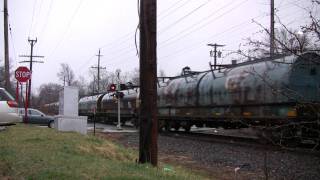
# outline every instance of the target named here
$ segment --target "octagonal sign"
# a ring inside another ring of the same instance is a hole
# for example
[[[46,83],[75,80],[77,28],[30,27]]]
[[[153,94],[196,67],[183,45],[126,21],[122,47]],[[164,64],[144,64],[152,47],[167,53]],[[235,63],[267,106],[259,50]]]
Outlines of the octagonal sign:
[[[31,78],[31,74],[30,70],[27,67],[21,66],[17,68],[15,72],[15,78],[20,82],[26,82]]]

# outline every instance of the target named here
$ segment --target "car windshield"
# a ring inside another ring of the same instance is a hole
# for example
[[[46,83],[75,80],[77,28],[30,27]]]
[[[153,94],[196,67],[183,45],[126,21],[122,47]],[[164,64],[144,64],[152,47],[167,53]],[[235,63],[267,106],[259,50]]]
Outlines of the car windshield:
[[[28,115],[37,116],[41,116],[41,115],[45,116],[45,114],[38,110],[32,109],[28,109]],[[25,115],[25,109],[21,108],[20,110],[19,108],[19,114],[21,115]]]
[[[36,110],[31,109],[30,111],[29,109],[29,114],[38,116],[42,115],[42,113]]]
[[[4,89],[0,89],[0,101],[11,101],[15,99],[6,91]]]

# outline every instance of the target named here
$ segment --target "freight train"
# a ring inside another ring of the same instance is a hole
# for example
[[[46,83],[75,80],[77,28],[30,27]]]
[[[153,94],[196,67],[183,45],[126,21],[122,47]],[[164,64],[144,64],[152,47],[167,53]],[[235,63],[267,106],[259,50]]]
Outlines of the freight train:
[[[262,135],[267,137],[291,139],[320,139],[320,56],[316,53],[310,52],[299,55],[280,56],[272,58],[265,58],[236,64],[222,65],[210,65],[210,70],[202,72],[191,71],[188,67],[184,68],[180,76],[174,77],[163,77],[158,79],[157,100],[158,111],[159,129],[171,130],[183,128],[188,132],[193,125],[200,127],[204,126],[208,127],[241,128],[253,127],[258,128]],[[130,89],[124,89],[119,92],[123,97],[117,98],[118,94],[114,92],[110,92],[88,97],[81,98],[79,102],[79,115],[84,115],[90,118],[96,117],[97,120],[109,122],[117,119],[117,103],[119,99],[121,104],[121,117],[122,123],[130,121],[138,125],[139,115],[139,87]]]

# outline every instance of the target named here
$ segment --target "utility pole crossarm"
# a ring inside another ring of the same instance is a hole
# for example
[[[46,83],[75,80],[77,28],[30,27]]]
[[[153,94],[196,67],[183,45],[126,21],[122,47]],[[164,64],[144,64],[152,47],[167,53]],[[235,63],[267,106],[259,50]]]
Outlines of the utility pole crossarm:
[[[34,58],[44,58],[44,56],[33,55],[32,57],[33,57]],[[32,56],[28,55],[19,55],[19,57],[30,57]]]
[[[222,45],[215,43],[214,44],[210,43],[211,44],[207,44],[207,46],[214,47],[214,52],[213,50],[214,54],[214,69],[216,69],[217,65],[217,47],[223,47],[226,45]]]
[[[36,61],[34,60],[31,62],[36,63],[44,63],[44,61]],[[19,61],[19,63],[29,63],[31,61]]]

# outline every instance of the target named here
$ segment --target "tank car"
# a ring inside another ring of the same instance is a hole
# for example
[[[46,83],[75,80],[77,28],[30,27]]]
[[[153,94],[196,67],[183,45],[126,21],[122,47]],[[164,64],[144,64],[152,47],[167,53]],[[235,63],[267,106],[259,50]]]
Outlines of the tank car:
[[[96,119],[94,120],[109,123],[117,122],[118,110],[118,99],[120,98],[121,117],[121,121],[123,124],[127,121],[131,121],[135,126],[138,118],[137,115],[137,97],[139,90],[138,88],[131,89],[123,90],[116,92],[109,92],[91,96],[84,97],[79,100],[79,116],[87,116],[89,120],[93,120],[94,116]]]
[[[133,89],[129,89],[116,92],[109,93],[105,95],[104,96],[101,101],[101,105],[99,111],[99,116],[104,117],[106,121],[110,121],[113,122],[117,121],[118,111],[118,101],[120,98],[121,117],[121,121],[124,125],[126,121],[130,121],[131,122],[135,125],[137,125],[137,118],[138,120],[137,111],[137,102],[139,92],[139,88],[135,88]]]
[[[289,56],[285,56],[273,59],[262,59],[255,61],[251,61],[235,65],[230,65],[223,69],[219,68],[200,73],[196,72],[187,72],[182,76],[169,80],[166,86],[158,88],[158,102],[160,126],[169,129],[173,128],[178,129],[182,127],[189,131],[192,125],[213,127],[236,128],[253,126],[272,127],[288,127],[283,129],[279,128],[279,134],[288,131],[287,133],[293,135],[304,133],[304,135],[309,136],[319,131],[319,117],[320,87],[320,59],[318,54],[314,53],[306,53],[298,56],[293,55]],[[297,127],[302,124],[306,128]]]
[[[97,94],[99,95],[88,96],[84,97],[79,100],[79,107],[78,105],[79,111],[79,115],[82,116],[87,116],[88,118],[88,120],[92,120],[94,116],[94,113],[99,112],[98,109],[100,106],[101,99],[102,99],[105,94]]]
[[[52,103],[44,104],[41,108],[40,106],[40,110],[44,112],[45,114],[52,115],[58,115],[59,113],[59,102],[54,102]]]

